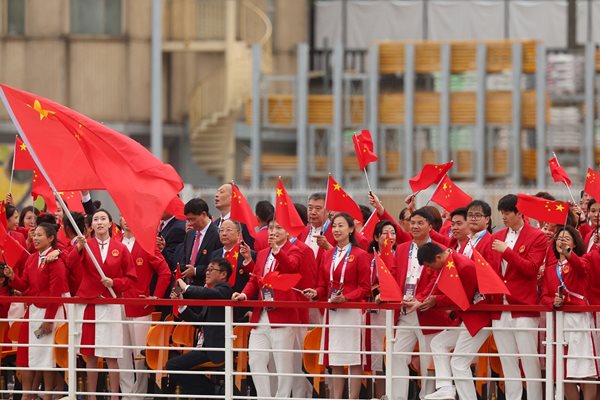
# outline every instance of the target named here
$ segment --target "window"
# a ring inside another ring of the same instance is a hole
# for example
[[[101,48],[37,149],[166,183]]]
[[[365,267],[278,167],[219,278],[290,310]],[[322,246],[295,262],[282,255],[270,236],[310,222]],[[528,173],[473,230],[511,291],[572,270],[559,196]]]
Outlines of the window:
[[[121,0],[71,0],[70,19],[71,33],[85,35],[102,35],[117,36],[121,34]]]
[[[7,22],[7,35],[24,35],[25,15],[25,2],[21,0],[8,0],[7,15],[8,15]]]

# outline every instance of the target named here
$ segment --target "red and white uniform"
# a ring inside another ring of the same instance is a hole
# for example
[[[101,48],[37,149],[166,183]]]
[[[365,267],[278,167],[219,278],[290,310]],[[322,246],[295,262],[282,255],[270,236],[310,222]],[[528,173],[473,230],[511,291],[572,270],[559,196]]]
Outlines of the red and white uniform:
[[[370,255],[356,245],[349,244],[341,248],[337,246],[324,253],[319,266],[318,285],[316,289],[320,300],[327,301],[330,297],[333,290],[341,291],[346,301],[353,302],[365,301],[368,297],[371,289],[370,284],[370,270],[369,265]],[[361,328],[345,327],[343,325],[362,325],[362,311],[351,309],[327,309],[325,316],[325,328],[322,338],[322,349],[329,352],[320,358],[320,363],[327,366],[342,366],[361,365]],[[354,351],[354,354],[348,354],[336,353],[336,351]]]
[[[38,297],[60,297],[68,293],[68,289],[66,277],[66,269],[63,261],[59,259],[50,263],[45,263],[45,255],[54,249],[49,248],[42,253],[36,252],[29,256],[24,266],[21,277],[15,276],[9,285],[22,292],[27,296]],[[17,353],[17,366],[24,367],[55,368],[55,361],[52,345],[54,341],[54,334],[46,334],[38,339],[34,333],[43,322],[25,322],[20,329],[19,344],[26,344],[48,345],[48,347],[19,347]],[[24,318],[39,319],[47,319],[64,318],[64,309],[58,304],[34,303],[30,304]],[[57,329],[58,325],[54,323],[53,330]]]
[[[93,305],[77,306],[77,319],[96,322],[86,322],[77,325],[77,332],[81,332],[80,339],[81,345],[92,346],[80,349],[80,354],[108,358],[121,358],[124,350],[112,346],[123,346],[123,325],[116,323],[103,323],[102,320],[118,320],[122,319],[121,305]],[[136,270],[130,252],[122,243],[110,238],[101,243],[97,238],[91,238],[86,241],[105,275],[113,280],[113,289],[117,296],[121,296],[136,280]],[[76,296],[87,300],[102,297],[108,298],[112,297],[108,289],[101,282],[101,277],[86,250],[82,248],[81,253],[74,249],[68,256],[68,264],[72,266],[81,263],[82,273],[82,279]]]

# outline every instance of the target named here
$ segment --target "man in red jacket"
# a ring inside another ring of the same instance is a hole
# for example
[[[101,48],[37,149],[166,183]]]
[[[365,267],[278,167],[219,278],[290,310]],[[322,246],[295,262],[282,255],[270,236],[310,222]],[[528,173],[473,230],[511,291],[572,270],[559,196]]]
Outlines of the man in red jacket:
[[[517,195],[509,194],[499,200],[498,209],[501,213],[503,222],[506,228],[492,235],[491,249],[489,262],[504,281],[511,295],[496,295],[492,297],[494,304],[527,305],[537,305],[537,281],[538,271],[543,262],[547,247],[547,239],[543,232],[524,222],[524,218],[517,208]],[[523,388],[519,363],[519,358],[512,356],[501,356],[505,354],[538,354],[538,333],[534,331],[514,331],[519,328],[532,329],[538,328],[539,320],[539,312],[503,312],[493,314],[493,328],[512,328],[513,330],[494,330],[494,336],[505,377],[514,379],[505,382],[507,400],[521,399]],[[543,399],[542,382],[529,380],[541,378],[540,360],[536,357],[521,357],[521,364],[527,382],[527,397],[533,399]]]
[[[268,365],[271,354],[274,360],[276,373],[289,374],[294,373],[294,353],[279,352],[275,350],[289,350],[294,349],[296,335],[292,324],[299,324],[300,320],[297,311],[291,308],[262,308],[258,307],[253,310],[250,322],[261,324],[252,329],[249,340],[249,363],[258,398],[271,398],[270,377],[265,375],[255,375],[268,373]],[[263,301],[297,301],[297,296],[291,291],[280,291],[261,285],[261,278],[271,271],[277,271],[281,274],[299,273],[302,257],[301,249],[289,242],[287,233],[277,222],[272,221],[269,226],[269,248],[263,250],[258,253],[256,263],[251,259],[248,245],[242,245],[240,250],[248,269],[253,271],[250,279],[241,293],[235,292],[232,296],[233,301],[243,301],[247,299],[257,299]],[[290,376],[278,376],[276,397],[281,398],[290,397],[294,378]],[[271,327],[270,323],[277,324],[286,324],[289,326]],[[268,351],[262,350],[273,350],[272,354]]]

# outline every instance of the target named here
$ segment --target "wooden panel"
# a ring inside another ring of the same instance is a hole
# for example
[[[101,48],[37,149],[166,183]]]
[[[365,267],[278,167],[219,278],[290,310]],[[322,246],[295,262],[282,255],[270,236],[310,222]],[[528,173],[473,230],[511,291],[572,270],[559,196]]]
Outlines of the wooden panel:
[[[440,71],[441,63],[441,46],[439,42],[426,41],[415,44],[415,71],[418,73],[430,73]]]
[[[521,113],[522,128],[530,128],[532,129],[536,127],[537,110],[536,105],[536,92],[532,90],[533,91],[523,91],[521,101],[522,102]],[[551,101],[550,96],[546,93],[545,100],[545,117],[546,123],[550,123],[550,113]]]
[[[535,73],[536,69],[536,65],[537,59],[536,60],[537,41],[533,40],[527,40],[523,42],[522,69],[524,73]]]
[[[269,124],[278,125],[289,126],[293,124],[294,116],[294,100],[292,95],[270,95],[268,99],[268,121],[264,121]]]
[[[329,124],[329,125],[333,123],[333,95],[308,95],[308,118],[309,124]]]
[[[379,95],[379,121],[381,124],[400,125],[404,123],[404,93],[388,93]]]
[[[473,152],[470,150],[457,150],[456,154],[457,160],[456,164],[457,168],[457,172],[460,174],[468,174],[473,173]]]
[[[379,70],[381,74],[389,74],[400,73],[404,71],[404,42],[383,42],[379,44]]]
[[[400,170],[400,164],[401,158],[400,154],[398,150],[386,150],[385,157],[386,155],[386,168],[385,173],[388,174],[398,173]]]
[[[35,1],[25,1],[25,30],[26,34],[35,37],[58,37],[66,32],[64,23],[66,16],[65,10],[68,6],[68,0],[44,0],[43,2]]]
[[[522,149],[521,153],[522,161],[522,175],[524,179],[530,180],[534,180],[537,178],[536,169],[536,149]]]
[[[487,43],[487,49],[486,66],[487,72],[498,73],[512,68],[512,41],[491,41]]]
[[[350,97],[350,123],[353,125],[361,125],[365,123],[365,97],[360,95],[354,95]]]
[[[148,41],[138,40],[129,42],[127,56],[129,60],[127,65],[128,71],[130,89],[130,93],[135,94],[128,96],[129,112],[129,121],[146,121],[150,120],[151,114],[151,106],[150,101],[140,101],[140,99],[150,99],[151,95],[150,68],[139,68],[140,65],[150,65],[151,51],[150,45]]]
[[[451,73],[459,73],[476,70],[476,57],[477,43],[473,41],[460,41],[451,43]]]
[[[509,125],[512,121],[512,93],[508,91],[496,91],[492,92],[486,92],[486,122],[492,124]]]
[[[600,72],[600,50],[599,48],[596,52],[596,71],[599,72]]]
[[[414,120],[416,125],[420,125],[439,124],[440,118],[440,96],[438,92],[416,92],[414,100]]]
[[[460,124],[471,125],[475,124],[477,107],[476,102],[476,92],[452,92],[450,95],[450,120],[452,124]]]
[[[422,161],[422,165],[429,164],[437,164],[437,152],[434,150],[423,150],[421,153]]]
[[[508,155],[508,151],[505,149],[495,149],[492,156],[493,158],[493,173],[497,175],[505,175],[509,173],[508,162],[509,158]]]

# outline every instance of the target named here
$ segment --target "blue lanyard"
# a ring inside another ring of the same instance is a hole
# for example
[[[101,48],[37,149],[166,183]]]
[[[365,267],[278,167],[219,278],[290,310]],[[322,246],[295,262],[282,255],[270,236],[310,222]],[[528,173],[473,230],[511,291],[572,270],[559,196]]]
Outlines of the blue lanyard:
[[[340,281],[340,285],[343,285],[347,264],[352,248],[352,244],[349,244],[349,246],[345,256],[342,268]],[[330,268],[330,281],[332,282],[334,281],[333,277],[333,273],[336,267],[335,262],[338,250],[338,246],[337,245],[333,254],[332,260]]]
[[[559,260],[556,265],[556,273],[561,285],[568,294],[575,297],[580,299],[581,300],[585,300],[585,298],[583,295],[570,291],[567,287],[564,281],[562,274],[562,267],[563,265]]]
[[[327,230],[329,226],[331,221],[328,219],[327,219],[321,231],[321,235],[324,235]]]

